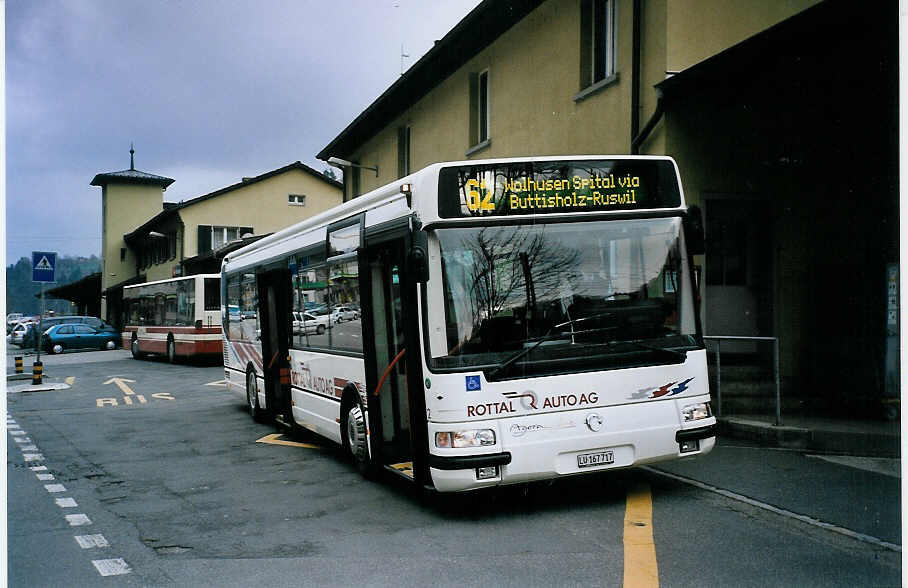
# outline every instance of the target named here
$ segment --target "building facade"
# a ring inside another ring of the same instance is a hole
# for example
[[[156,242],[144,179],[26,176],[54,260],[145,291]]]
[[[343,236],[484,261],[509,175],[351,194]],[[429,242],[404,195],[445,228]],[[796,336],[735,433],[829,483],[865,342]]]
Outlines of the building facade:
[[[887,273],[898,262],[897,121],[897,3],[881,2],[858,6],[838,0],[549,0],[486,1],[480,4],[318,154],[319,159],[340,158],[378,171],[355,167],[345,170],[345,200],[435,162],[511,156],[632,153],[670,155],[678,161],[688,203],[702,206],[707,230],[707,253],[695,259],[701,270],[702,312],[706,335],[779,337],[785,410],[849,414],[878,414],[882,397],[892,393],[893,369],[885,360],[895,325],[890,324]],[[724,343],[724,350],[745,359],[766,352],[759,343]]]
[[[206,194],[177,203],[163,201],[163,191],[175,180],[135,170],[133,160],[129,170],[96,175],[91,184],[102,188],[102,244],[101,315],[114,325],[121,325],[122,288],[128,285],[186,275],[219,271],[218,251],[236,247],[247,241],[281,229],[329,209],[342,201],[342,184],[298,161]]]

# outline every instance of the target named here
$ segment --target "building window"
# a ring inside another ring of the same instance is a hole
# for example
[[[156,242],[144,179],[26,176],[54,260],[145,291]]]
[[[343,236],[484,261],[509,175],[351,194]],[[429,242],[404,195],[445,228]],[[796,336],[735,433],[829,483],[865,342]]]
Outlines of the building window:
[[[616,17],[615,0],[582,0],[581,7],[581,57],[580,88],[584,89],[601,83],[605,85],[616,75]]]
[[[288,194],[288,204],[295,206],[305,206],[306,196],[298,194]]]
[[[473,149],[484,147],[490,139],[489,76],[489,69],[482,72],[470,75],[470,141]]]
[[[410,126],[398,127],[398,177],[402,177],[408,175],[411,169],[410,164]]]
[[[126,256],[127,250],[126,248],[121,248],[120,251],[120,261],[123,262],[126,260]]]
[[[198,233],[197,254],[205,253],[216,249],[247,234],[253,234],[253,227],[238,227],[198,225]]]

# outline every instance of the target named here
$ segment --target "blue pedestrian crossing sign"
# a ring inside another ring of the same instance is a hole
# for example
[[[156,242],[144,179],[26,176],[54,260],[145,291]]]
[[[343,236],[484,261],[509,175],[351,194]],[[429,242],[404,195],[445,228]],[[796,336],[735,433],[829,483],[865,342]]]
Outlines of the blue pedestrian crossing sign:
[[[46,282],[51,283],[55,281],[56,252],[32,252],[33,282]]]

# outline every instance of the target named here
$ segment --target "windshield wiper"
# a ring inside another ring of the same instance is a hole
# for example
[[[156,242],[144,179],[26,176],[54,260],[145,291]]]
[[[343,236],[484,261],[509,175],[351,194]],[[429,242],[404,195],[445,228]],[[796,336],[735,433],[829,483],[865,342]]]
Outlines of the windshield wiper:
[[[675,358],[681,359],[682,361],[686,359],[686,351],[681,351],[673,349],[645,344],[634,340],[626,340],[619,343],[625,343],[641,349],[644,349],[659,352],[670,355]]]
[[[554,327],[547,333],[535,341],[533,345],[520,350],[499,364],[489,372],[487,374],[487,378],[491,378],[503,371],[520,359],[524,357],[537,348],[544,342],[560,339],[565,339],[571,336],[566,333],[552,333],[555,327],[564,325],[562,324]]]
[[[544,342],[568,337],[568,333],[554,333],[555,330],[570,324],[573,330],[573,324],[588,320],[600,318],[614,314],[607,312],[576,319],[572,319],[552,326],[549,331],[537,340],[530,346],[520,350],[488,372],[487,377],[491,378],[508,368],[520,359],[524,357],[540,346]],[[595,329],[587,331],[571,331],[569,335],[573,342],[574,335],[597,331],[601,329]]]

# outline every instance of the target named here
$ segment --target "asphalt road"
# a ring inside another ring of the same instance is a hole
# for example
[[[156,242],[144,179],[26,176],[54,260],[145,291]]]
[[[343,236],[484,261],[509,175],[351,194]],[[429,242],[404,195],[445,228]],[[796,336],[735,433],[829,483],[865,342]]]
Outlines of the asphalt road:
[[[160,361],[134,361],[122,350],[46,357],[47,381],[71,384],[67,389],[43,392],[7,392],[8,581],[10,586],[247,586],[251,585],[506,586],[618,586],[638,547],[627,540],[637,526],[651,527],[655,577],[662,586],[894,586],[901,585],[899,479],[884,467],[875,469],[723,441],[709,457],[655,469],[638,469],[457,496],[429,496],[389,479],[365,481],[333,446],[314,437],[292,438],[297,446],[256,442],[277,431],[251,420],[241,401],[217,384],[224,376],[220,366],[171,365]],[[642,492],[653,500],[646,526],[629,515],[631,500]]]

